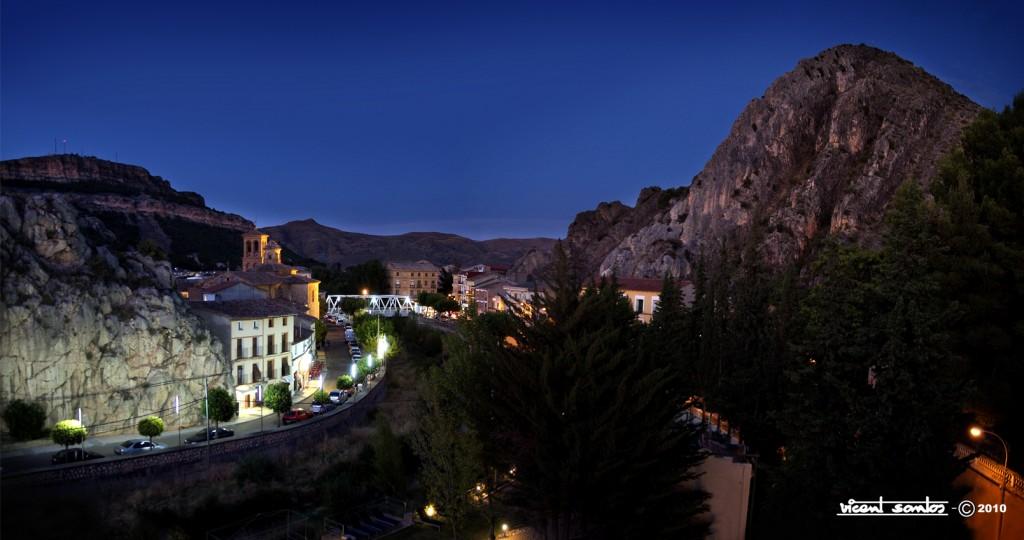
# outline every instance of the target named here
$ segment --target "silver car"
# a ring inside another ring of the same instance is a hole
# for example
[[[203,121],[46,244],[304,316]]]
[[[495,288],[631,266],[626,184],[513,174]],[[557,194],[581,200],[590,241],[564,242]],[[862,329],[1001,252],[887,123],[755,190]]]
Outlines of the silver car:
[[[145,440],[127,440],[114,450],[116,455],[135,455],[166,449],[166,445]]]

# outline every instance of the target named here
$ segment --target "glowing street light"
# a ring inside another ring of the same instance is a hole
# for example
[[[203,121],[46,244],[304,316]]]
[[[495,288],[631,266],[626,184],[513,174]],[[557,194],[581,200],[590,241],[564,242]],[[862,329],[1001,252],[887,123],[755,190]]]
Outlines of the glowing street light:
[[[367,358],[367,364],[368,368],[372,369],[373,367],[373,355],[368,353]]]
[[[357,364],[353,362],[350,367],[350,375],[353,380],[354,381],[357,377],[358,373],[358,369]]]
[[[319,387],[321,391],[323,390],[324,386],[324,375],[322,372],[319,377]]]
[[[377,354],[378,358],[382,359],[384,358],[389,347],[389,344],[386,335],[379,335],[377,341]]]
[[[432,518],[436,516],[437,512],[435,506],[432,504],[427,504],[424,509],[424,513],[425,513],[427,517]]]
[[[994,437],[1002,443],[1004,451],[1004,459],[1002,476],[1002,480],[1000,486],[1000,508],[1005,504],[1005,486],[1009,475],[1008,466],[1008,447],[1004,439],[995,433],[981,428],[977,426],[971,426],[969,430],[970,437],[981,440],[986,434]],[[997,529],[997,539],[1001,538],[1004,512],[1000,511]]]
[[[363,296],[367,296],[368,294],[368,289],[365,288],[361,290]]]

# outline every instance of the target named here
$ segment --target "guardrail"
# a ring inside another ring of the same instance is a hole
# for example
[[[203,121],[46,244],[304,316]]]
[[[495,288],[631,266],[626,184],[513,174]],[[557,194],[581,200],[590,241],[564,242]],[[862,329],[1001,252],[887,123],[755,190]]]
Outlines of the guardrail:
[[[249,453],[286,450],[301,444],[308,446],[309,439],[329,437],[362,421],[366,415],[386,394],[386,375],[350,407],[337,410],[313,420],[298,423],[266,433],[254,433],[207,444],[172,448],[152,454],[129,457],[112,458],[13,473],[2,478],[4,491],[22,486],[39,486],[59,483],[66,488],[71,483],[83,480],[118,480],[166,475],[171,476],[193,473],[210,463],[233,462]]]
[[[974,455],[969,465],[974,470],[997,484],[1001,486],[1005,476],[1006,484],[1006,490],[1024,499],[1024,477],[1014,471],[1004,468],[1002,464],[982,454],[978,454],[976,450],[961,443],[957,443],[954,455],[958,458],[963,459]]]

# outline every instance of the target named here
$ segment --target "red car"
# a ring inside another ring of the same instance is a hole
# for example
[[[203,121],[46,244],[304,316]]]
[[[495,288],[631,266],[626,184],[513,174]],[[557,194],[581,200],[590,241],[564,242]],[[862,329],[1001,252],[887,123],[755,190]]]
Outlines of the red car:
[[[282,423],[286,425],[288,424],[306,420],[313,418],[314,414],[304,409],[300,408],[298,409],[294,409],[286,413],[282,417]]]

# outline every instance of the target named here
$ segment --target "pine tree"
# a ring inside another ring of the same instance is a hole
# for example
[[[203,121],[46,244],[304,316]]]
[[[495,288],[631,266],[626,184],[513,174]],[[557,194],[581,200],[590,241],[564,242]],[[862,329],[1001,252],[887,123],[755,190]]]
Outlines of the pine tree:
[[[461,384],[454,390],[475,417],[474,428],[483,438],[488,463],[502,471],[513,465],[517,471],[512,488],[501,495],[508,504],[521,508],[541,524],[549,538],[589,537],[680,538],[704,533],[694,517],[704,509],[702,494],[681,488],[702,456],[694,445],[694,433],[676,421],[685,401],[678,369],[665,363],[662,351],[643,348],[639,323],[613,281],[590,282],[584,290],[568,254],[558,246],[547,293],[538,297],[529,317],[522,313],[492,321],[490,328],[472,327],[465,350],[486,352],[484,364],[468,376],[478,384]]]

